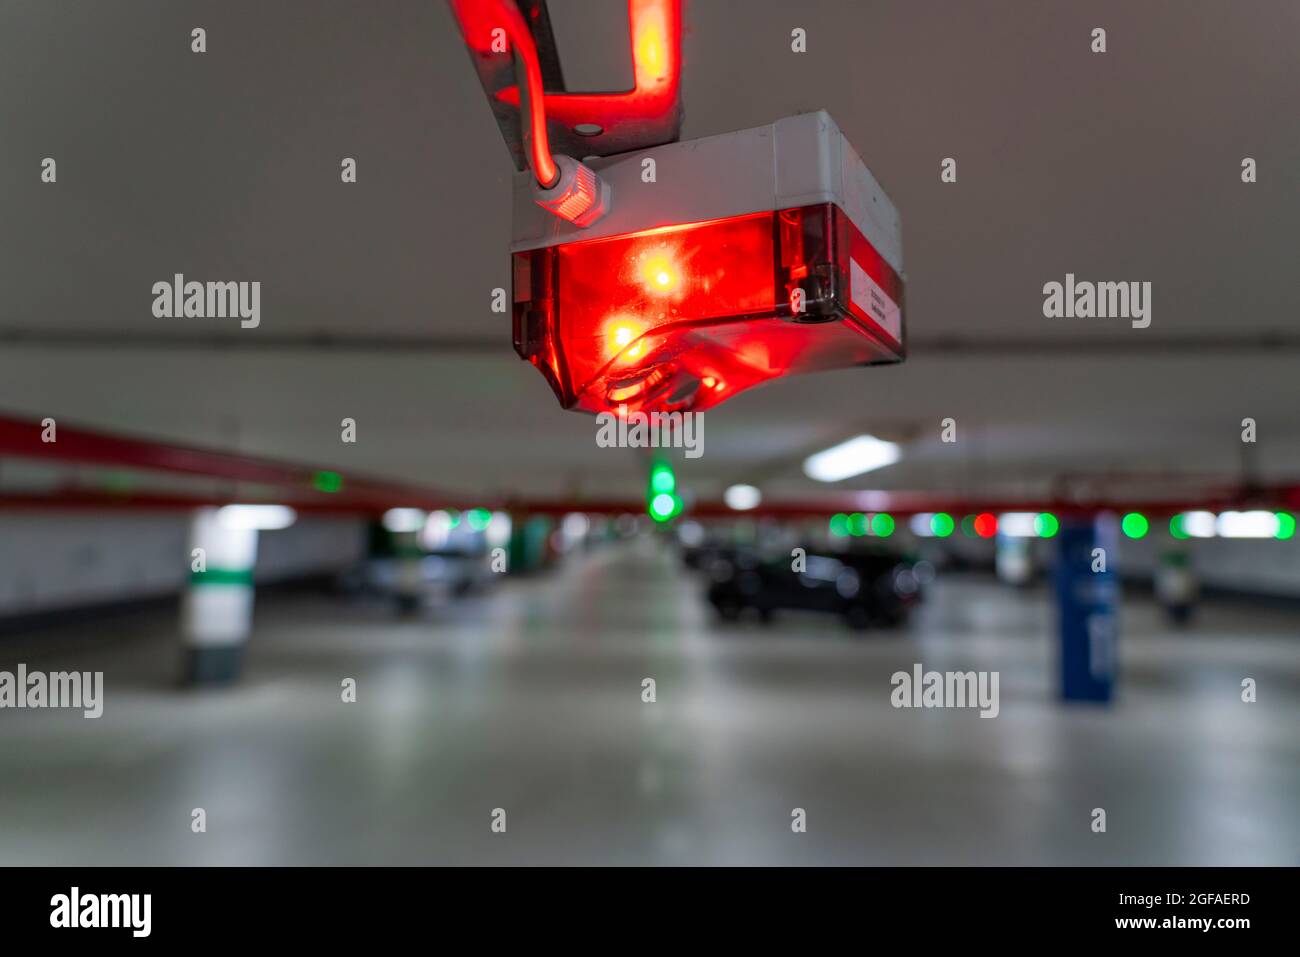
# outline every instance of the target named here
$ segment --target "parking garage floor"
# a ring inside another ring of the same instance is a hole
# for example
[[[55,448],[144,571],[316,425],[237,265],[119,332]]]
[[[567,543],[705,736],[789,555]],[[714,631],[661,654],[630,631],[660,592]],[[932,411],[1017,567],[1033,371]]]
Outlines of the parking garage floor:
[[[263,595],[241,685],[221,691],[184,691],[173,682],[178,658],[173,616],[150,612],[0,639],[0,668],[104,670],[106,705],[99,721],[60,711],[6,711],[0,718],[0,864],[652,863],[659,864],[1300,864],[1300,665],[1294,650],[1296,612],[1210,604],[1191,633],[1168,632],[1149,601],[1130,597],[1124,609],[1120,698],[1113,707],[1065,706],[1054,698],[1051,606],[1044,590],[1014,591],[981,576],[941,576],[910,631],[857,637],[829,619],[788,615],[772,625],[717,626],[699,597],[700,583],[667,551],[644,539],[575,558],[553,575],[505,582],[488,594],[402,621],[381,608],[317,596]],[[972,710],[902,710],[890,706],[890,675],[920,662],[928,669],[1000,671],[1000,715],[987,721]],[[1258,702],[1240,701],[1241,678],[1257,679]],[[807,833],[791,832],[793,808],[806,810]],[[207,832],[191,832],[191,811],[205,809]],[[344,678],[357,680],[357,702],[341,701]],[[1107,809],[1106,833],[1090,829],[1096,807]],[[495,807],[506,810],[506,833],[490,830]],[[656,679],[656,702],[641,701],[645,677]]]

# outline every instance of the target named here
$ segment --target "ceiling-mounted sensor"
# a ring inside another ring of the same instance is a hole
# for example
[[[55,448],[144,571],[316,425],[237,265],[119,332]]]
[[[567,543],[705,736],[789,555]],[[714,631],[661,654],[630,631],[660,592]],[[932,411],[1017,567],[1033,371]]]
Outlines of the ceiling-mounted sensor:
[[[783,119],[766,126],[587,161],[618,197],[605,216],[585,228],[560,220],[536,205],[534,178],[525,172],[516,176],[513,226],[514,344],[518,354],[541,370],[563,406],[587,411],[705,409],[761,382],[786,375],[840,367],[899,362],[905,357],[901,228],[896,209],[828,114],[816,112]]]
[[[514,345],[518,354],[542,371],[563,407],[594,412],[706,409],[766,380],[802,372],[901,361],[905,358],[901,232],[897,211],[829,115],[821,111],[782,119],[768,126],[675,143],[680,130],[682,0],[627,0],[628,47],[633,67],[634,89],[613,93],[566,93],[545,0],[449,0],[516,166],[513,233]]]

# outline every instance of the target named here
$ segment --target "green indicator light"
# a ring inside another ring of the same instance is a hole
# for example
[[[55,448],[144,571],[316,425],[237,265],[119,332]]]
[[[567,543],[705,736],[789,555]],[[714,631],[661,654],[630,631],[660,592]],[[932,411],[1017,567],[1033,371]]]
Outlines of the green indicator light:
[[[829,520],[829,531],[832,536],[840,537],[844,537],[850,534],[849,529],[849,518],[847,514],[843,513],[838,513]]]
[[[865,514],[856,512],[849,516],[849,531],[852,536],[859,537],[865,535],[867,531],[867,520]]]
[[[341,490],[343,482],[342,476],[338,472],[328,471],[318,471],[313,474],[312,485],[318,491],[326,493],[336,493]]]
[[[677,500],[671,493],[661,492],[653,497],[650,504],[650,513],[652,518],[657,521],[666,521],[672,517],[676,509]]]
[[[931,530],[933,534],[939,537],[948,537],[953,533],[955,526],[952,516],[946,513],[941,512],[933,515],[930,521]]]
[[[895,521],[888,513],[877,513],[872,517],[870,525],[872,534],[879,537],[889,537],[893,532],[895,528]]]
[[[656,522],[665,522],[679,514],[684,506],[676,491],[677,486],[675,473],[670,463],[663,461],[655,461],[650,468],[647,493],[647,511]]]
[[[1140,513],[1132,512],[1123,516],[1121,523],[1122,530],[1128,538],[1139,539],[1145,537],[1149,529],[1148,519]]]
[[[675,476],[671,467],[664,465],[657,465],[651,470],[650,481],[651,489],[656,493],[670,493],[674,491],[676,486]]]
[[[962,518],[960,525],[962,533],[967,537],[977,537],[976,526],[976,516],[968,515]]]
[[[456,510],[449,510],[449,515],[451,527],[455,528],[459,526],[462,517],[460,512]]]
[[[1296,527],[1296,520],[1294,515],[1288,512],[1279,512],[1275,514],[1278,521],[1278,529],[1276,533],[1276,538],[1281,539],[1290,539],[1295,535]]]
[[[132,488],[134,483],[130,474],[123,472],[112,472],[107,475],[105,479],[105,486],[110,492],[119,493],[127,492]]]
[[[1059,522],[1055,515],[1051,513],[1044,512],[1038,514],[1034,520],[1034,526],[1036,534],[1040,537],[1045,538],[1051,538],[1055,536],[1059,530]]]
[[[1184,526],[1184,513],[1179,513],[1170,518],[1169,528],[1171,536],[1180,540],[1189,538]]]
[[[467,514],[468,521],[472,529],[479,531],[486,529],[491,520],[491,513],[485,508],[478,507],[470,510]]]

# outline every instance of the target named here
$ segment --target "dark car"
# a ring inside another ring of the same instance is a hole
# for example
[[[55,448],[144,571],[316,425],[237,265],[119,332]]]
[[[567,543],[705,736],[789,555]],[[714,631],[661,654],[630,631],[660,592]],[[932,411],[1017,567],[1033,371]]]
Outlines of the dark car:
[[[694,571],[707,571],[715,561],[726,558],[731,549],[717,543],[706,542],[698,544],[681,546],[680,553],[684,565]]]
[[[358,597],[385,598],[394,600],[403,611],[410,612],[427,602],[461,598],[481,590],[494,578],[486,555],[467,551],[444,550],[425,554],[413,565],[407,566],[394,556],[370,557],[344,570],[337,578],[338,587],[345,593]]]
[[[766,559],[742,549],[714,557],[709,569],[711,581],[707,598],[724,620],[735,620],[747,609],[755,610],[763,621],[770,621],[776,611],[787,609],[828,612],[839,615],[854,629],[901,626],[921,598],[921,586],[912,563],[900,555],[879,551],[836,554],[806,550],[801,564],[788,554]]]

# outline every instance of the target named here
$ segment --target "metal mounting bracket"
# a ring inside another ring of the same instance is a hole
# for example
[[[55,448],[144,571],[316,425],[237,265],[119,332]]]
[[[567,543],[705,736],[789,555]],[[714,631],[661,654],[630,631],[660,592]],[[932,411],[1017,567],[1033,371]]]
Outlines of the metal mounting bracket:
[[[628,0],[629,43],[635,86],[631,91],[606,93],[567,93],[546,0],[516,0],[533,36],[541,67],[550,140],[553,153],[576,157],[607,156],[677,141],[680,135],[681,115],[680,95],[682,0]],[[513,55],[500,24],[493,21],[492,5],[476,0],[449,0],[450,7],[517,170],[527,169]]]

